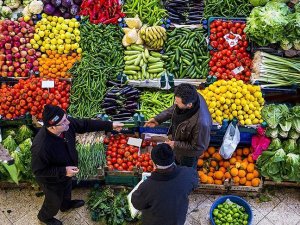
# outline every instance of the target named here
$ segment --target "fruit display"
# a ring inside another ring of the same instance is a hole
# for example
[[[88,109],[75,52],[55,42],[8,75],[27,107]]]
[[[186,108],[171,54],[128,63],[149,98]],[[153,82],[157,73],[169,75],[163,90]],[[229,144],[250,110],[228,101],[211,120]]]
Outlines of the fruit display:
[[[143,25],[141,29],[140,28],[140,33],[141,37],[144,41],[146,45],[147,46],[151,49],[153,49],[157,50],[162,49],[162,48],[164,44],[164,40],[165,42],[167,38],[166,29],[161,26],[151,26]]]
[[[11,119],[15,119],[25,115],[28,111],[32,115],[36,116],[38,119],[42,119],[42,113],[44,105],[47,104],[57,105],[66,110],[69,105],[69,97],[70,85],[65,81],[60,81],[57,79],[54,80],[54,88],[44,89],[42,88],[42,84],[43,78],[38,78],[32,77],[25,80],[20,80],[12,86],[7,85],[3,82],[0,89],[1,96],[0,101],[0,114],[2,118],[10,120]]]
[[[132,45],[127,47],[124,53],[126,55],[124,56],[125,66],[123,72],[131,80],[141,80],[159,78],[164,70],[164,60],[165,56],[157,52],[148,50],[147,48],[142,45]]]
[[[222,124],[223,119],[227,119],[231,120],[236,117],[241,125],[248,125],[262,123],[263,121],[261,117],[261,111],[264,101],[260,87],[253,85],[249,84],[245,84],[240,80],[238,81],[234,78],[228,81],[223,80],[219,80],[215,82],[199,92],[205,99],[214,122]]]
[[[165,52],[168,57],[166,61],[167,70],[171,73],[174,74],[175,78],[188,78],[195,79],[204,78],[207,76],[208,72],[209,53],[207,51],[207,44],[205,40],[206,36],[203,29],[198,29],[176,28],[172,31],[168,31],[168,38],[166,44],[166,48]]]
[[[80,37],[79,22],[75,18],[69,19],[64,19],[63,17],[51,16],[46,14],[42,14],[42,19],[36,23],[35,28],[35,32],[34,37],[30,41],[34,49],[40,49],[41,52],[46,52],[46,50],[50,50],[54,51],[56,50],[59,54],[68,53],[72,51],[75,51],[80,54],[82,50],[79,46]]]
[[[108,144],[106,155],[107,165],[110,171],[115,169],[121,171],[132,171],[134,167],[141,167],[145,171],[151,172],[153,169],[153,163],[150,157],[150,153],[145,153],[138,155],[139,148],[128,144],[127,143],[129,137],[122,134],[118,135],[112,135],[104,140],[104,144]]]
[[[238,80],[249,81],[251,76],[252,62],[250,55],[247,50],[249,43],[248,43],[246,35],[243,30],[244,30],[246,25],[244,22],[226,21],[219,20],[215,20],[210,23],[210,31],[209,40],[210,46],[216,51],[209,51],[212,57],[209,63],[210,70],[209,75],[215,76],[219,79],[223,79],[225,80],[235,78]]]
[[[72,67],[75,62],[80,60],[80,54],[74,53],[68,55],[66,54],[58,54],[56,51],[48,50],[47,49],[46,54],[42,54],[40,58],[38,58],[39,66],[39,72],[40,77],[61,78],[70,78],[72,75],[67,71]]]
[[[247,147],[241,148],[237,148],[231,158],[225,161],[219,153],[219,148],[214,147],[210,146],[203,154],[198,160],[197,167],[198,165],[198,172],[201,183],[206,184],[211,184],[222,185],[226,179],[230,181],[235,185],[252,186],[257,187],[260,183],[259,173],[256,167],[253,159],[251,153],[251,149]]]
[[[213,219],[216,225],[229,224],[249,225],[248,220],[249,216],[246,211],[244,207],[237,204],[228,200],[225,201],[225,202],[218,205],[213,211]]]
[[[0,77],[26,77],[33,73],[38,71],[38,63],[37,58],[41,55],[40,52],[34,49],[31,43],[33,39],[35,29],[32,20],[26,21],[22,18],[20,18],[16,21],[8,20],[9,19],[0,20],[0,70]]]

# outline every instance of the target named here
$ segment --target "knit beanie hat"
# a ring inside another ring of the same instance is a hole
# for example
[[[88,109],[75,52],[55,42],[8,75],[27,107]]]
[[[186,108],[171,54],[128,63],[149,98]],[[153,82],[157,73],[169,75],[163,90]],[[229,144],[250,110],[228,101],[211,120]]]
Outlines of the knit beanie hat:
[[[44,126],[49,127],[57,125],[61,120],[65,114],[65,111],[59,107],[57,106],[49,105],[49,104],[44,106],[43,116],[43,120]]]
[[[174,154],[172,148],[167,144],[165,142],[154,147],[151,152],[151,158],[154,164],[157,165],[158,169],[160,166],[162,169],[167,168],[173,164],[175,159]]]

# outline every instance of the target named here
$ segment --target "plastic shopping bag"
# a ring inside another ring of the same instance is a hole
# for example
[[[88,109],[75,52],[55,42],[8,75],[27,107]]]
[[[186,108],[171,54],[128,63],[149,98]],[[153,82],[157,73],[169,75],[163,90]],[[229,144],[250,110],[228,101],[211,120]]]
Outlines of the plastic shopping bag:
[[[238,127],[239,126],[235,126],[231,123],[230,123],[225,133],[222,145],[220,149],[220,154],[224,159],[228,159],[231,157],[235,150],[237,146],[240,141],[240,133]]]

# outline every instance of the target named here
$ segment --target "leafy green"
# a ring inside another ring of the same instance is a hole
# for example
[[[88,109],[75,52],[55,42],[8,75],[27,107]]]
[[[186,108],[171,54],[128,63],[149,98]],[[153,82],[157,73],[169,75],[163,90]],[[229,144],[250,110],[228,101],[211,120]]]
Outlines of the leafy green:
[[[265,135],[268,137],[273,138],[277,138],[278,136],[278,129],[276,128],[273,129],[269,127],[266,129]]]
[[[97,187],[90,192],[89,197],[87,203],[88,207],[91,212],[91,216],[93,221],[99,221],[106,224],[111,225],[119,225],[127,223],[125,222],[133,221],[130,214],[127,199],[128,191],[124,189],[118,192],[108,187],[101,189]]]
[[[269,104],[269,105],[264,106],[261,113],[262,113],[262,117],[264,121],[266,121],[269,127],[273,129],[277,127],[282,117],[289,113],[289,111],[288,107],[284,104],[277,105],[273,104]]]
[[[2,163],[2,164],[4,167],[8,172],[10,176],[10,177],[14,183],[15,182],[17,184],[19,184],[19,171],[16,166],[15,164],[9,165],[6,163]]]
[[[288,136],[288,132],[283,130],[280,128],[279,130],[278,128],[278,133],[279,137],[283,138],[287,138]]]
[[[288,155],[287,153],[285,164],[286,162],[285,169],[285,173],[284,177],[286,180],[300,182],[300,156],[296,154],[290,153]]]
[[[289,21],[287,15],[291,14],[288,7],[285,3],[275,2],[272,1],[267,3],[264,7],[256,7],[251,11],[250,15],[247,19],[247,24],[245,30],[249,38],[257,43],[262,46],[265,46],[271,43],[275,43],[279,42],[284,39],[286,33],[285,32],[286,26]]]
[[[252,5],[256,7],[257,6],[263,6],[270,0],[249,0],[249,1]]]
[[[7,151],[8,149],[10,153],[14,151],[15,149],[16,151],[17,145],[17,144],[11,135],[8,136],[8,137],[4,139],[2,143],[3,147],[7,149]]]
[[[279,138],[275,138],[273,139],[272,139],[270,144],[268,148],[268,150],[273,150],[273,151],[277,150],[281,148],[281,140]]]
[[[30,181],[34,181],[34,177],[31,168],[31,150],[32,142],[30,138],[28,138],[20,144],[19,147],[18,152],[17,150],[15,151],[18,158],[18,163],[16,163],[17,168],[20,170],[22,179],[25,180]]]
[[[292,127],[296,132],[300,133],[300,105],[298,105],[294,106],[291,110],[291,114],[293,115],[292,125]]]
[[[20,126],[17,132],[15,139],[17,143],[21,143],[22,142],[28,138],[31,138],[33,136],[33,132],[32,131],[28,126],[24,125]]]
[[[300,136],[300,133],[299,133],[295,130],[293,128],[289,131],[288,138],[289,138],[297,140]]]
[[[288,140],[284,140],[282,143],[282,147],[286,153],[295,153],[297,148],[297,145],[296,140],[292,139],[286,139]]]
[[[3,140],[7,138],[9,135],[13,138],[15,138],[17,131],[17,129],[15,128],[3,128],[2,133],[2,138]]]

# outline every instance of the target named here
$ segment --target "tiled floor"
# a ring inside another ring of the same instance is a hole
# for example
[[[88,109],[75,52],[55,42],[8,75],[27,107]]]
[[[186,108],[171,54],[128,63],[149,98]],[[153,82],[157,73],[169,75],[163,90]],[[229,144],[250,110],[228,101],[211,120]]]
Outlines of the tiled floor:
[[[253,225],[300,225],[300,189],[285,189],[272,190],[262,195],[270,197],[270,201],[262,202],[257,198],[245,197],[252,207],[254,216]],[[43,197],[36,197],[36,191],[27,189],[14,189],[12,190],[0,190],[0,225],[40,225],[40,224],[36,217],[39,209],[43,201]],[[209,210],[214,200],[220,196],[213,195],[194,194],[190,196],[190,202],[186,225],[209,225]],[[84,207],[67,213],[58,213],[57,218],[63,221],[64,225],[91,225],[100,224],[91,221],[88,210]],[[86,199],[89,189],[85,188],[82,188],[73,190],[73,198],[81,198]]]

